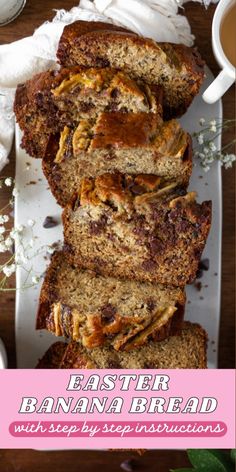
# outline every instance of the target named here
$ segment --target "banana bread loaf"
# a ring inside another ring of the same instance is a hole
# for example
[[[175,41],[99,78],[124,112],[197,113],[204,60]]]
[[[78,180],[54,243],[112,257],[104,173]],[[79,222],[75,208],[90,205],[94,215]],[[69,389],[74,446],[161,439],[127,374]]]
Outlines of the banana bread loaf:
[[[206,201],[199,205],[195,200],[195,192],[188,193],[174,183],[164,185],[156,175],[141,175],[133,176],[121,174],[104,174],[95,178],[84,178],[80,190],[63,212],[64,238],[66,249],[71,260],[76,265],[95,270],[105,275],[178,286],[182,286],[194,280],[202,252],[204,248],[210,227],[211,221],[211,201]]]
[[[192,171],[192,149],[191,138],[180,126],[176,119],[161,124],[159,115],[151,113],[125,113],[116,112],[112,113],[101,113],[94,124],[87,120],[82,120],[73,131],[66,126],[59,137],[51,137],[46,154],[43,160],[43,171],[49,183],[51,190],[59,204],[64,207],[71,199],[74,193],[79,189],[82,177],[89,176],[94,177],[103,173],[116,171],[133,174],[142,173],[151,173],[156,174],[168,181],[174,181],[179,184],[187,186]]]
[[[116,350],[129,350],[146,343],[149,339],[160,340],[170,335],[178,333],[182,325],[185,301],[184,289],[118,279],[111,277],[106,278],[92,271],[76,268],[68,263],[67,254],[62,252],[56,252],[47,271],[41,291],[37,322],[37,329],[46,329],[59,336],[63,335],[81,343],[88,348],[92,348],[106,344],[110,345]]]
[[[59,43],[57,55],[61,65],[66,66],[83,65],[87,67],[113,67],[124,71],[134,78],[141,78],[147,83],[162,85],[164,90],[164,111],[165,119],[179,116],[185,112],[198,92],[204,77],[204,64],[197,50],[183,45],[167,43],[157,43],[150,39],[144,38],[130,32],[111,30],[109,25],[104,25],[104,29],[98,28],[96,22],[88,22],[78,21],[65,27]]]
[[[110,68],[86,69],[82,67],[73,67],[69,69],[53,70],[38,74],[24,84],[18,85],[15,98],[14,109],[18,123],[24,133],[22,141],[22,145],[31,156],[40,157],[44,155],[50,134],[60,132],[65,126],[74,127],[82,118],[95,118],[101,111],[139,112],[156,113],[162,118],[162,88],[152,86],[153,94],[149,86],[140,81],[134,81],[122,72]]]
[[[207,346],[207,335],[203,328],[197,324],[193,324],[189,322],[184,322],[180,336],[173,336],[158,343],[150,341],[148,345],[143,346],[130,352],[121,351],[117,352],[108,347],[97,348],[89,350],[74,342],[66,344],[60,360],[58,361],[58,356],[54,357],[54,350],[52,346],[41,361],[41,368],[56,368],[57,362],[57,368],[70,369],[136,369],[202,369],[207,368],[206,350]]]

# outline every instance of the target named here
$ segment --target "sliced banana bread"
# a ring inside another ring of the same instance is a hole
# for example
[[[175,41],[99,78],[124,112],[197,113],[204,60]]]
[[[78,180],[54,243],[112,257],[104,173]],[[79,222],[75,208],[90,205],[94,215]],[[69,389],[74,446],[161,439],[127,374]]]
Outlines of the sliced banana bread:
[[[210,227],[211,221],[211,201],[206,201],[199,205],[195,200],[195,192],[188,193],[174,183],[170,184],[163,184],[156,175],[141,175],[135,176],[120,174],[105,174],[94,178],[84,178],[80,190],[69,205],[65,209],[63,213],[64,237],[65,245],[68,255],[74,264],[95,270],[105,275],[178,286],[182,286],[194,280],[202,252],[204,248]]]
[[[148,113],[101,113],[94,124],[87,120],[82,120],[76,128],[72,130],[66,126],[59,137],[51,137],[46,154],[43,160],[43,171],[49,183],[51,190],[59,204],[64,207],[71,199],[80,186],[82,177],[89,176],[94,177],[103,173],[116,171],[133,174],[142,173],[151,173],[156,174],[166,180],[176,182],[187,187],[192,169],[192,149],[191,138],[180,126],[176,120],[160,123],[160,118],[158,114]]]
[[[106,278],[92,271],[76,268],[68,263],[67,253],[61,252],[56,252],[47,271],[40,295],[40,301],[37,319],[37,329],[46,329],[59,336],[63,335],[81,343],[88,348],[92,348],[106,344],[110,344],[115,350],[129,350],[144,344],[150,339],[161,340],[170,335],[176,334],[182,325],[185,301],[184,289],[118,279],[111,277]]]
[[[153,94],[149,86],[140,81],[134,81],[122,72],[110,68],[86,69],[82,67],[71,67],[73,68],[49,71],[38,74],[24,84],[18,85],[15,98],[14,109],[18,123],[24,133],[22,141],[22,145],[31,156],[38,157],[43,157],[50,134],[63,130],[64,126],[73,127],[83,118],[95,118],[101,111],[139,112],[156,113],[162,118],[162,88],[152,86]]]
[[[117,352],[108,347],[97,348],[89,350],[74,342],[64,345],[64,350],[61,357],[58,362],[58,356],[54,357],[54,350],[52,346],[45,355],[41,362],[41,368],[56,368],[71,369],[168,369],[203,369],[207,368],[207,360],[206,356],[207,342],[207,335],[204,329],[199,325],[188,322],[184,322],[183,327],[179,336],[173,336],[158,343],[150,341],[148,345],[142,346],[130,352],[121,351]]]
[[[167,43],[157,43],[150,39],[144,38],[130,32],[110,30],[109,25],[104,25],[104,29],[91,22],[87,28],[86,22],[78,21],[65,27],[59,43],[57,55],[60,63],[65,66],[83,65],[89,67],[114,67],[124,71],[134,78],[141,78],[147,83],[162,85],[164,90],[164,110],[165,118],[171,118],[183,114],[191,103],[194,97],[198,92],[204,77],[204,64],[197,50],[183,45]]]

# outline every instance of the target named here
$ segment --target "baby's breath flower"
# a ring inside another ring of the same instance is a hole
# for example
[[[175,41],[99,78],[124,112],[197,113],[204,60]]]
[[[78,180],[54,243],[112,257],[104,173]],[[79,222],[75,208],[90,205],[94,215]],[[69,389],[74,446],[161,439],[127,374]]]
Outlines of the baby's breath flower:
[[[9,221],[9,216],[7,215],[0,215],[0,224],[1,224],[5,223]]]
[[[6,229],[4,226],[0,226],[0,234],[1,234],[5,233]]]
[[[11,186],[12,184],[12,179],[13,178],[10,177],[6,178],[4,182],[6,186]]]
[[[6,242],[0,242],[0,253],[2,253],[6,251],[7,249],[5,243]]]
[[[216,124],[216,120],[211,120],[209,123],[210,127],[210,131],[212,132],[216,132],[217,131]]]
[[[202,145],[204,142],[204,137],[203,133],[201,133],[197,136],[197,140],[200,145]]]
[[[15,186],[12,192],[13,197],[15,197],[19,195],[19,191]]]
[[[199,122],[200,126],[203,126],[205,123],[205,119],[204,118],[200,118]]]
[[[40,279],[38,276],[33,276],[32,279],[32,283],[34,284],[38,284]]]
[[[16,259],[17,263],[23,264],[27,264],[29,259],[28,257],[24,252],[23,248],[21,246],[17,251],[16,255]]]
[[[4,274],[7,276],[5,277],[10,277],[15,271],[16,266],[14,265],[16,264],[9,264],[11,265],[7,265],[2,269]]]
[[[211,151],[216,151],[217,148],[216,147],[214,143],[214,142],[211,141],[209,144],[209,147]]]
[[[18,231],[15,230],[17,229],[12,229],[10,232],[10,236],[13,240],[18,241],[19,241],[19,235]]]
[[[33,227],[35,224],[35,220],[31,219],[30,218],[27,222],[27,224],[29,227]]]
[[[5,244],[7,248],[11,248],[13,243],[13,241],[11,237],[10,236],[6,238],[5,243]]]
[[[53,254],[54,250],[55,249],[50,246],[47,247],[47,251],[49,254]]]
[[[34,238],[30,239],[29,243],[29,247],[32,248],[33,248],[35,244],[35,240],[33,239]]]
[[[22,233],[24,229],[24,225],[20,224],[21,225],[17,225],[15,229],[16,232],[18,233]]]

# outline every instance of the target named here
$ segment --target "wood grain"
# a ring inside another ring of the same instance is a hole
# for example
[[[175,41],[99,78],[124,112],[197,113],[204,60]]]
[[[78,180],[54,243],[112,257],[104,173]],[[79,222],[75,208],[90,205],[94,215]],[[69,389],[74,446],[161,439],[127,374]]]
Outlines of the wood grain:
[[[234,308],[235,286],[235,233],[234,226],[235,204],[235,169],[222,172],[223,186],[223,238],[222,293],[219,368],[234,368]],[[0,453],[1,470],[5,472],[33,472],[48,472],[54,470],[61,472],[69,469],[73,472],[81,470],[89,471],[96,470],[100,467],[105,471],[120,471],[120,463],[133,455],[129,452],[90,452],[84,451],[50,452],[42,452],[23,450],[16,451],[3,449]],[[25,8],[21,15],[12,23],[0,28],[0,44],[11,42],[33,33],[34,29],[44,21],[52,18],[54,14],[53,8],[64,8],[68,9],[74,6],[74,1],[55,0],[39,1],[28,0]],[[211,6],[207,11],[198,4],[188,3],[185,12],[191,24],[198,48],[215,75],[219,69],[212,53],[211,42],[211,24],[215,6]],[[149,451],[141,459],[135,455],[136,465],[135,470],[142,471],[157,472],[168,471],[171,467],[175,468],[189,465],[186,454],[180,451]],[[6,344],[10,367],[15,368],[14,312],[14,293],[9,292],[0,295],[0,335]],[[223,97],[224,118],[233,118],[235,101],[233,86]],[[14,177],[15,167],[15,155],[13,146],[9,162],[2,174]],[[223,134],[223,145],[235,138],[235,130],[231,129]],[[4,206],[8,200],[9,193],[5,188],[4,192],[0,190],[0,209]]]

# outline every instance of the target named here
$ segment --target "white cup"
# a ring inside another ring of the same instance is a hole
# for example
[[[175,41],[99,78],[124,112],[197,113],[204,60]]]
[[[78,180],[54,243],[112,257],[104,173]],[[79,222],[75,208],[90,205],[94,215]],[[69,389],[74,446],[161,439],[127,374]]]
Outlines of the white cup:
[[[223,50],[221,43],[220,35],[220,31],[222,19],[226,13],[228,9],[232,7],[236,0],[220,0],[215,12],[213,19],[212,28],[212,41],[213,51],[216,58],[222,70],[216,78],[206,90],[203,95],[204,101],[210,104],[214,103],[221,98],[228,89],[235,81],[235,68],[230,62],[226,56]],[[233,37],[231,42],[235,41]]]
[[[20,14],[24,7],[26,2],[26,0],[0,0],[0,26],[6,25],[7,24],[12,21]]]
[[[7,356],[6,352],[5,347],[0,337],[0,369],[4,369],[7,368]]]

